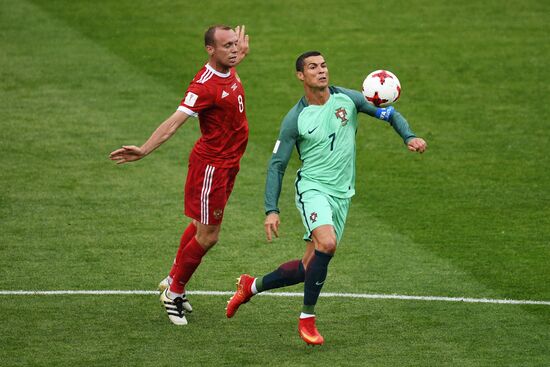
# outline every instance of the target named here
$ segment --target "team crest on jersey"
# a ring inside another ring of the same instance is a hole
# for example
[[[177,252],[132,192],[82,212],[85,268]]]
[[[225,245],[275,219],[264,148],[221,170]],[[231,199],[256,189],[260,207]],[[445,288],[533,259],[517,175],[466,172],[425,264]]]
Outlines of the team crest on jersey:
[[[214,218],[218,220],[222,217],[223,211],[222,209],[215,209],[213,212]]]
[[[346,125],[348,121],[347,116],[347,112],[342,106],[335,111],[335,115],[339,120],[340,118],[342,126],[344,126]]]
[[[315,223],[317,219],[317,215],[318,216],[316,212],[312,212],[310,215],[310,217],[309,217],[312,223]]]

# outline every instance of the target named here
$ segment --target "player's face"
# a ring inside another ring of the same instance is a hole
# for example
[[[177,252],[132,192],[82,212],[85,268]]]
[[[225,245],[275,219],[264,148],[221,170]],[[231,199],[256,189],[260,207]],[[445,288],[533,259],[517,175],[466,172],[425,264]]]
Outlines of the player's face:
[[[237,46],[238,39],[236,33],[232,30],[216,29],[214,36],[215,42],[214,46],[207,46],[207,50],[212,61],[222,69],[228,69],[236,64],[237,60],[238,47]]]
[[[329,75],[328,68],[323,56],[310,56],[304,60],[304,68],[303,72],[297,72],[297,75],[300,80],[304,82],[305,85],[311,88],[327,88],[329,81]]]

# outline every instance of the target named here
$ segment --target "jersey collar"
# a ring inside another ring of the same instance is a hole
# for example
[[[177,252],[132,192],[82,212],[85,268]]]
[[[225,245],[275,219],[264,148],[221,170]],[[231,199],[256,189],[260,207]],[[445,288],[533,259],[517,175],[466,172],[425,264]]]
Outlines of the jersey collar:
[[[226,72],[228,73],[222,73],[217,71],[207,63],[205,66],[205,67],[215,75],[216,75],[222,78],[226,78],[230,76],[231,72],[231,71]]]

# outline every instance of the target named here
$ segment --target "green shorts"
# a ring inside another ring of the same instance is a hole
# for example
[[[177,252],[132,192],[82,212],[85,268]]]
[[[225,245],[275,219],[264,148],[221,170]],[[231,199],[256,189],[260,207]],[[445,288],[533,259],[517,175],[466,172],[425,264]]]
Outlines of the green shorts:
[[[330,224],[334,227],[336,234],[338,244],[340,241],[344,232],[345,223],[351,200],[351,198],[341,198],[335,197],[317,190],[309,190],[299,194],[296,192],[296,205],[300,213],[306,232],[304,236],[304,240],[311,240],[311,232],[316,228],[322,225]]]

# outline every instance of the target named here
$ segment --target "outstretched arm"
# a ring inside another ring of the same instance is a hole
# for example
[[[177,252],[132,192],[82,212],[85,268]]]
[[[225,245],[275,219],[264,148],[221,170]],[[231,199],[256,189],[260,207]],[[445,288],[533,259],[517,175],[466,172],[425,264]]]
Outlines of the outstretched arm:
[[[383,109],[388,116],[385,120],[389,122],[396,132],[400,135],[410,151],[415,152],[423,153],[427,149],[427,145],[424,139],[418,137],[414,134],[410,128],[408,123],[404,117],[391,106]],[[378,111],[377,116],[378,118]]]
[[[112,152],[110,154],[109,158],[119,164],[121,164],[136,161],[143,158],[157,148],[171,137],[177,130],[189,117],[189,115],[181,111],[177,111],[167,119],[155,130],[147,141],[140,147],[132,145],[123,147]]]
[[[388,122],[394,129],[396,133],[400,135],[409,150],[415,152],[423,153],[427,148],[427,144],[422,138],[418,138],[410,128],[406,119],[391,106],[384,108],[379,108],[369,104],[361,93],[357,91],[344,88],[336,87],[336,90],[344,93],[350,97],[354,102],[358,111]]]

